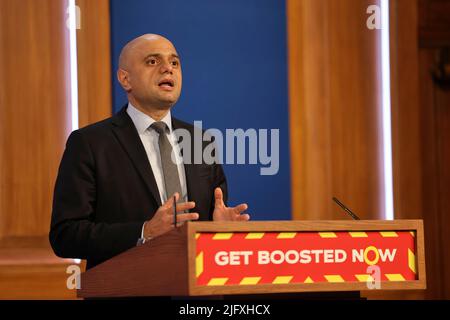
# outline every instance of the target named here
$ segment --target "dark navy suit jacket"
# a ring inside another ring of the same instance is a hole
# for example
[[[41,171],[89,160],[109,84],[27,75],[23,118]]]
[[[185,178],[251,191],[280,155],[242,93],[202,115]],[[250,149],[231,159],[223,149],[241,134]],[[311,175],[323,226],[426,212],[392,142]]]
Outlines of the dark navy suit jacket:
[[[150,219],[161,205],[160,197],[156,182],[142,142],[132,121],[124,107],[119,113],[110,118],[75,131],[69,136],[61,162],[55,186],[51,226],[49,237],[54,252],[61,257],[86,259],[88,269],[136,245],[140,237],[143,224],[146,220]],[[195,201],[196,207],[190,211],[200,213],[200,220],[211,220],[214,207],[214,188],[221,187],[224,193],[224,202],[227,198],[227,186],[225,177],[221,164],[195,164],[184,164],[185,170],[189,201]],[[194,127],[172,117],[173,129],[187,129],[194,139]]]

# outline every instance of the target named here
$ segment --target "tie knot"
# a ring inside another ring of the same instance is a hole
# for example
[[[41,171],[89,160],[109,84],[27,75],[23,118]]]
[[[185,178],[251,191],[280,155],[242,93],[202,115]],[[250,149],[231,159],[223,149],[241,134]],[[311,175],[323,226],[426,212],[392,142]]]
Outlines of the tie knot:
[[[166,123],[162,121],[157,121],[152,124],[151,127],[160,134],[163,133],[165,133],[168,127]]]

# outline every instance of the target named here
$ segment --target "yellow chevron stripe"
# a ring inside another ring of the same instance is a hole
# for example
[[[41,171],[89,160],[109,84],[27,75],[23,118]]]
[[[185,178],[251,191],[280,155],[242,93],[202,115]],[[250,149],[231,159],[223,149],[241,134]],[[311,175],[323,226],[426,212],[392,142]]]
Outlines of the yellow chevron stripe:
[[[282,232],[277,235],[277,239],[290,239],[294,238],[297,234],[296,232]]]
[[[408,265],[411,270],[415,273],[416,273],[416,265],[415,254],[410,250],[412,249],[408,249]]]
[[[399,274],[385,274],[389,281],[405,281],[405,277],[404,279],[403,275]]]
[[[251,232],[253,233],[248,233],[245,238],[246,239],[260,239],[264,237],[265,233],[261,233]]]
[[[309,277],[307,277],[304,282],[305,283],[314,283],[314,281]]]
[[[337,238],[337,235],[333,232],[319,232],[320,237],[325,238]]]
[[[204,269],[204,255],[203,251],[199,253],[196,258],[196,277],[199,277],[202,273]]]
[[[373,277],[371,275],[367,274],[355,274],[355,276],[358,280],[360,282],[374,281]]]
[[[410,231],[410,234],[413,236],[411,237],[415,237],[415,232],[414,231]]]
[[[328,282],[345,282],[343,278],[339,275],[324,275],[324,276]]]
[[[396,232],[390,231],[385,231],[383,232],[384,231],[380,232],[381,236],[384,237],[398,237],[398,234]]]
[[[211,278],[207,285],[210,286],[216,286],[223,285],[227,282],[228,278]]]
[[[365,232],[349,232],[350,236],[354,238],[359,238],[368,237],[367,233]]]
[[[290,282],[293,278],[293,276],[277,276],[272,283],[275,284],[286,284],[290,283]]]
[[[233,233],[217,233],[213,236],[213,240],[229,240],[233,235]]]
[[[200,233],[196,233],[195,235],[195,239],[198,239],[200,237]]]
[[[245,277],[241,280],[240,285],[254,285],[258,283],[260,281],[261,277]]]

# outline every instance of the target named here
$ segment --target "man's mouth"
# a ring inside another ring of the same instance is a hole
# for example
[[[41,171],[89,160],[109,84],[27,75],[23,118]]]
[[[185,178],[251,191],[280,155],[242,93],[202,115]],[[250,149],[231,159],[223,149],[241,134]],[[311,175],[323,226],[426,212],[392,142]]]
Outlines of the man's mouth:
[[[173,89],[174,85],[174,81],[171,79],[162,79],[158,84],[159,87],[164,90],[171,91]]]

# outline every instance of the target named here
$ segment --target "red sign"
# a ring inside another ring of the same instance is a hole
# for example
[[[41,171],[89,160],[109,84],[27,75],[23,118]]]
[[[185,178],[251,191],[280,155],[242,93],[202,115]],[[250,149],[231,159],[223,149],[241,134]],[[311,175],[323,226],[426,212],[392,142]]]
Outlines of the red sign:
[[[371,280],[377,270],[379,274],[379,281],[399,281],[416,280],[416,260],[415,237],[414,233],[409,231],[385,232],[370,231],[372,232],[284,232],[248,233],[244,232],[234,233],[197,233],[196,238],[196,265],[197,285],[244,285],[328,282],[360,282]]]

